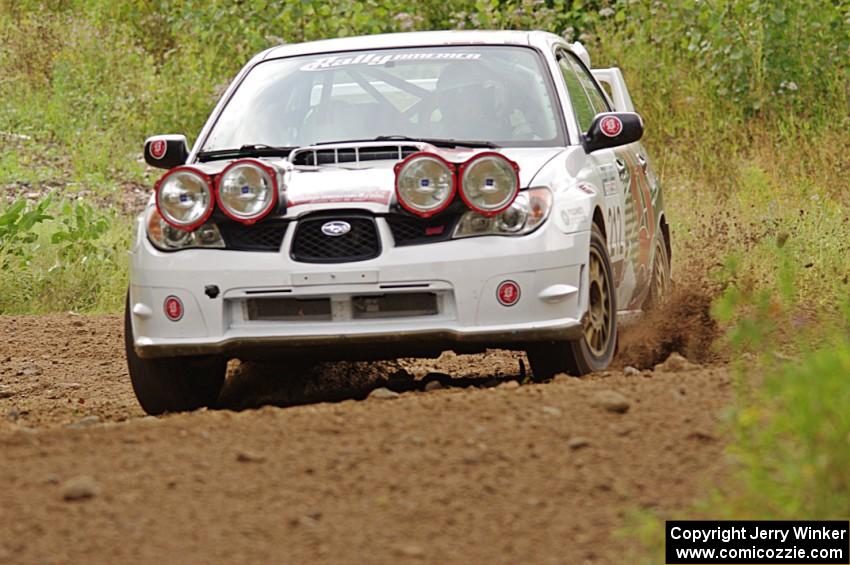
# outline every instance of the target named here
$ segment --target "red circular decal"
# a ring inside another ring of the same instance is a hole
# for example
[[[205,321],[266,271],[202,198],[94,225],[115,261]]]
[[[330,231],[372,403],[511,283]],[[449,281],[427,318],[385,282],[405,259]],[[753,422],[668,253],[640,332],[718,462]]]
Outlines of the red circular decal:
[[[508,280],[500,283],[497,289],[497,298],[500,303],[505,306],[512,306],[516,304],[520,297],[520,288],[516,282]]]
[[[166,298],[164,304],[164,310],[167,317],[172,321],[179,321],[183,316],[184,311],[182,302],[178,297],[171,295]]]
[[[158,160],[163,158],[165,156],[167,149],[167,142],[162,139],[157,139],[152,141],[149,149],[151,157]]]
[[[621,120],[615,116],[607,116],[600,121],[600,128],[603,134],[609,137],[616,137],[621,133],[623,126]]]

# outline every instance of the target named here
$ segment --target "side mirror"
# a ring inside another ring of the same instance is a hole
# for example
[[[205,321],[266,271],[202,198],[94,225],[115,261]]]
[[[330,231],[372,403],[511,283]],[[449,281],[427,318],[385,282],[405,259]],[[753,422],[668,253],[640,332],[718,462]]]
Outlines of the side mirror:
[[[189,155],[189,151],[185,135],[157,135],[149,138],[145,141],[144,148],[144,157],[147,164],[154,167],[165,169],[170,169],[185,163]]]
[[[606,148],[613,148],[640,140],[644,130],[642,119],[639,114],[632,112],[608,112],[598,114],[594,119],[587,133],[582,136],[582,143],[587,153]]]

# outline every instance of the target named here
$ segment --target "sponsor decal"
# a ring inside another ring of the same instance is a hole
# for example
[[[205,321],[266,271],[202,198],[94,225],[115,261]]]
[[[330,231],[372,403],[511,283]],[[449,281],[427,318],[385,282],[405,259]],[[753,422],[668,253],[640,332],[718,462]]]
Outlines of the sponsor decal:
[[[296,196],[287,201],[288,206],[292,207],[301,205],[331,203],[370,202],[385,204],[389,203],[391,194],[387,191],[373,190],[354,190],[334,191],[333,190],[311,195],[301,200]]]
[[[617,194],[620,186],[619,181],[619,173],[613,165],[607,164],[602,164],[598,168],[602,181],[603,189],[606,196],[614,195]]]
[[[372,66],[384,65],[390,62],[401,61],[466,60],[480,60],[481,53],[459,52],[417,52],[413,53],[395,53],[391,54],[377,53],[369,53],[352,56],[327,56],[299,67],[301,71],[320,71],[330,68],[361,65]]]
[[[500,304],[504,306],[512,306],[516,304],[520,297],[520,287],[516,282],[509,280],[501,282],[497,289],[497,298]]]
[[[580,207],[575,207],[573,208],[560,210],[560,218],[564,225],[564,229],[571,229],[580,226],[586,215],[585,209]]]
[[[179,298],[173,295],[169,295],[164,302],[164,312],[168,319],[175,322],[180,320],[183,316],[184,310],[182,302]]]
[[[623,126],[621,120],[615,116],[607,116],[602,119],[600,123],[600,129],[603,134],[609,137],[616,137],[621,133]]]
[[[585,193],[589,195],[595,195],[596,193],[595,189],[590,185],[586,183],[579,183],[577,186],[578,189]]]
[[[165,155],[167,151],[167,142],[162,139],[156,139],[151,142],[149,149],[151,157],[158,160],[162,159]]]
[[[331,221],[321,225],[321,231],[326,235],[332,237],[338,237],[346,234],[350,232],[351,226],[348,222],[342,221]]]

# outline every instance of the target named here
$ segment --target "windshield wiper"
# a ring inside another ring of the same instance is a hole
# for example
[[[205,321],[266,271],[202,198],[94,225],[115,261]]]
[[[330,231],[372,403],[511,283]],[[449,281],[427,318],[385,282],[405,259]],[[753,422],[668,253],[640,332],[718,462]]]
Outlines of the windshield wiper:
[[[239,148],[224,149],[207,151],[202,151],[198,153],[198,160],[204,162],[221,159],[244,157],[278,156],[283,157],[287,156],[298,147],[280,146],[273,146],[261,144],[253,144],[249,145],[244,145]]]
[[[377,141],[415,141],[424,142],[439,147],[459,147],[482,148],[498,148],[499,146],[491,142],[479,140],[464,140],[440,138],[417,138],[401,135],[385,135],[374,138]]]
[[[440,147],[453,148],[458,147],[481,148],[497,148],[500,146],[489,141],[473,140],[465,140],[438,138],[413,137],[402,135],[382,135],[373,138],[319,142],[312,145],[329,145],[347,143],[372,142],[375,141],[403,141],[428,143],[435,146]]]

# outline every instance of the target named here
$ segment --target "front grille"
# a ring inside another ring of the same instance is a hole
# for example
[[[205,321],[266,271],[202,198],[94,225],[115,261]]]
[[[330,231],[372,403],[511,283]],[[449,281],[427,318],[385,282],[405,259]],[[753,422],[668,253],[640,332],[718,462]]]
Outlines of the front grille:
[[[291,256],[295,261],[311,263],[331,263],[361,261],[377,257],[381,250],[379,237],[374,219],[367,216],[323,216],[299,221],[292,241]],[[322,227],[330,222],[346,222],[350,227],[350,231],[341,235],[334,236],[323,234]]]
[[[435,217],[427,219],[406,215],[388,215],[386,220],[391,230],[396,246],[402,246],[444,241],[450,239],[459,217],[455,215],[440,214]]]
[[[219,224],[226,247],[230,249],[249,251],[260,251],[275,252],[279,251],[288,226],[288,222],[272,221],[249,225],[233,222]]]

